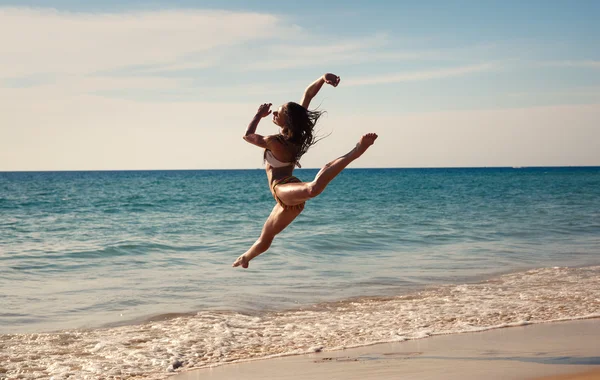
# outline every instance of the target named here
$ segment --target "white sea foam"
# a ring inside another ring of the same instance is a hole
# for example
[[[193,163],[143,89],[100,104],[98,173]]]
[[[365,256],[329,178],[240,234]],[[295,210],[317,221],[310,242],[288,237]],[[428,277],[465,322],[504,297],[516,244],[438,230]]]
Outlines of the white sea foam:
[[[0,378],[63,379],[121,379],[138,376],[148,379],[162,379],[182,369],[198,368],[225,364],[230,362],[347,348],[383,342],[398,342],[410,339],[419,339],[434,335],[467,332],[553,321],[600,317],[600,266],[583,268],[550,268],[505,275],[479,283],[430,287],[415,293],[388,298],[362,298],[318,305],[296,310],[266,312],[260,316],[226,312],[200,312],[195,315],[114,328],[89,330],[68,330],[52,333],[0,335]],[[176,360],[184,364],[181,368],[173,369]]]

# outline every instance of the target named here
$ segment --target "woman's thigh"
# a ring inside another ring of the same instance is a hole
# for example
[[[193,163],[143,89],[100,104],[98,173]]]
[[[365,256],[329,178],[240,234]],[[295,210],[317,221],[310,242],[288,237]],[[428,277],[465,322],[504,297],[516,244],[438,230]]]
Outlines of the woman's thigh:
[[[285,209],[280,204],[276,204],[273,209],[270,215],[264,225],[262,232],[262,237],[273,237],[278,234],[282,231],[300,214],[302,210],[294,209]]]
[[[283,203],[289,206],[292,206],[300,204],[306,201],[311,198],[311,184],[306,182],[298,182],[296,183],[290,183],[277,185],[275,188],[275,193]]]

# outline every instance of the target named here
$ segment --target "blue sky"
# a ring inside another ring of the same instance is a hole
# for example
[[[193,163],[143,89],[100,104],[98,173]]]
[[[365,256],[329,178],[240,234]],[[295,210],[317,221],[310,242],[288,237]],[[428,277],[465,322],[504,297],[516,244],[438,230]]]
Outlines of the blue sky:
[[[305,86],[327,71],[343,77],[339,88],[324,88],[314,103],[329,111],[320,130],[333,133],[303,159],[304,167],[318,167],[346,151],[363,132],[379,132],[378,148],[354,167],[507,166],[552,165],[600,165],[599,141],[600,99],[600,2],[594,1],[440,1],[418,2],[350,1],[167,1],[39,1],[0,2],[0,96],[8,112],[0,113],[0,170],[170,169],[235,168],[261,167],[260,151],[243,144],[239,136],[260,103],[298,101]],[[258,129],[265,134],[278,132],[268,119]]]

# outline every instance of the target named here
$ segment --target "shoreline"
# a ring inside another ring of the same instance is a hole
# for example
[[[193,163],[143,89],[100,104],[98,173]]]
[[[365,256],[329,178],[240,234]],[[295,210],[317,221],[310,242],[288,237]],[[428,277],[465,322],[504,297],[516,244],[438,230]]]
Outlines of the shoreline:
[[[348,349],[266,359],[260,359],[182,372],[169,379],[178,380],[196,380],[203,379],[222,380],[242,378],[251,380],[267,378],[297,380],[309,378],[319,380],[366,378],[388,380],[399,378],[406,379],[482,379],[491,380],[530,379],[535,380],[600,379],[600,352],[597,347],[600,337],[600,318],[596,318],[571,321],[551,322],[465,333],[441,335],[395,343],[383,343]]]
[[[548,376],[540,378],[532,379],[533,380],[596,380],[600,379],[600,369],[588,371],[569,374],[564,375]]]
[[[72,331],[109,330],[114,328],[140,326],[159,321],[165,321],[180,318],[190,318],[202,312],[231,313],[237,313],[255,316],[261,316],[267,314],[287,312],[293,312],[310,308],[319,308],[344,303],[359,302],[363,300],[386,300],[391,298],[409,296],[434,289],[440,289],[445,287],[462,285],[473,286],[484,284],[503,276],[520,274],[538,270],[551,269],[583,269],[600,267],[600,260],[577,265],[541,267],[537,266],[520,266],[488,273],[464,277],[458,277],[452,281],[428,284],[416,284],[410,287],[399,287],[387,289],[384,294],[376,295],[369,293],[344,298],[309,302],[287,307],[253,311],[219,308],[213,308],[197,310],[180,310],[172,312],[157,312],[132,316],[121,320],[97,320],[91,323],[87,323],[74,327],[67,327],[69,324],[40,328],[24,329],[17,331],[12,330],[0,331],[0,336],[7,335],[56,334]],[[534,323],[548,323],[593,318],[597,317],[593,315],[583,315],[561,319],[548,320]],[[511,326],[495,326],[487,329],[501,328]]]

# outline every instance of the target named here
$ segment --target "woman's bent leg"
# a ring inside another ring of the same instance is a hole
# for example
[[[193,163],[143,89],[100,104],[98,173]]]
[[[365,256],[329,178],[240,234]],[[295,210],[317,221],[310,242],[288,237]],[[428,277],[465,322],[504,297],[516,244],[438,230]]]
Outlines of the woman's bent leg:
[[[275,236],[285,229],[301,212],[303,210],[289,209],[284,209],[281,205],[276,204],[264,225],[262,232],[259,238],[248,251],[239,257],[232,265],[234,267],[241,266],[247,269],[249,261],[267,250],[270,246]]]
[[[360,157],[374,142],[378,136],[374,133],[370,133],[362,136],[357,146],[345,155],[338,158],[327,164],[321,169],[312,182],[294,183],[284,184],[276,186],[276,193],[283,203],[290,206],[299,204],[320,194],[333,179],[346,167],[353,161]]]

